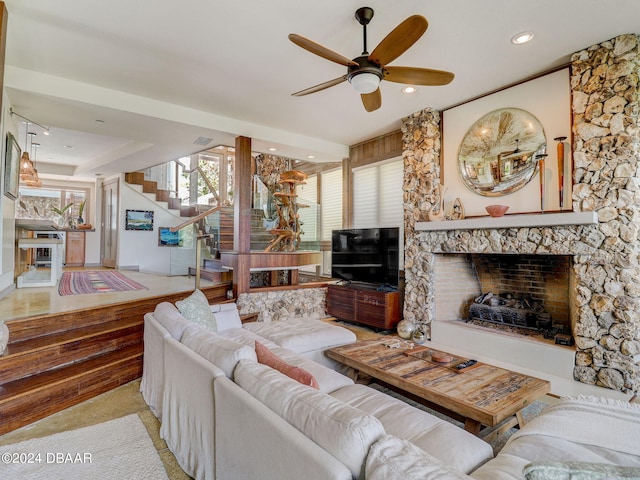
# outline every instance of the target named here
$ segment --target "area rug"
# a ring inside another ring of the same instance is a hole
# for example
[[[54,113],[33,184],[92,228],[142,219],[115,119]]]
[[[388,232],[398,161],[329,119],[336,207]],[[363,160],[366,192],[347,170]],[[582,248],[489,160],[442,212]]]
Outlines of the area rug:
[[[64,272],[59,282],[58,292],[60,296],[71,295],[77,295],[99,293],[105,293],[147,289],[148,288],[128,278],[118,271],[104,270],[99,271],[80,271]]]
[[[168,480],[163,464],[143,424],[137,415],[133,414],[125,417],[95,425],[0,447],[0,478],[28,480],[49,480],[53,479],[78,480],[94,479],[109,480],[133,479],[140,480]]]

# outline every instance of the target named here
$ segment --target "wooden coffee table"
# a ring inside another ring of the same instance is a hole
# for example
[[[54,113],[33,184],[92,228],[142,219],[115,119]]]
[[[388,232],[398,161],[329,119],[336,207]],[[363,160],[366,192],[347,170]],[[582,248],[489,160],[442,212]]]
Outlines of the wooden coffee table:
[[[385,336],[374,340],[367,340],[328,349],[325,355],[354,369],[357,374],[364,374],[410,398],[438,411],[464,422],[466,430],[486,438],[497,436],[513,426],[524,423],[520,413],[523,408],[550,391],[550,382],[480,362],[459,371],[456,366],[470,359],[457,356],[393,336]]]

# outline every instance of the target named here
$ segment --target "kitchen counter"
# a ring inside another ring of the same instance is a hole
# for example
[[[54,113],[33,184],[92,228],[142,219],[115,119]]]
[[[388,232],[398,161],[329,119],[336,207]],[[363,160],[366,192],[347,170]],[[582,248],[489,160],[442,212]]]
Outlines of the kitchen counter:
[[[64,227],[60,227],[53,220],[23,219],[15,219],[15,227],[33,231],[53,231],[76,232],[92,232],[96,230],[94,228],[88,229],[84,229]]]

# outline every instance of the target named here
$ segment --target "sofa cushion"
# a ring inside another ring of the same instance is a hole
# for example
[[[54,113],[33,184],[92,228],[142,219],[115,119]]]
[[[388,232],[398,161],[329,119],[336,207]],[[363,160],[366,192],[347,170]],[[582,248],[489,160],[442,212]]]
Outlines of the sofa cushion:
[[[217,331],[220,332],[233,328],[242,328],[242,323],[236,303],[226,303],[224,304],[218,304],[210,305],[210,308],[216,320],[217,327]]]
[[[315,350],[323,350],[335,346],[356,342],[356,337],[353,332],[340,326],[332,325],[320,320],[305,320],[297,319],[293,320],[266,322],[250,322],[243,325],[243,327],[257,334],[274,342],[282,347],[298,353],[303,353]]]
[[[321,392],[329,393],[337,389],[354,383],[350,378],[322,365],[307,359],[296,353],[278,346],[274,343],[244,328],[228,329],[220,333],[224,337],[254,348],[255,340],[263,344],[284,361],[290,364],[301,368],[307,371],[314,376]]]
[[[472,480],[470,477],[455,470],[449,466],[445,466],[438,460],[408,441],[391,435],[386,435],[371,447],[366,462],[366,480]]]
[[[328,395],[293,380],[268,366],[243,360],[239,362],[235,370],[235,382],[241,387],[347,466],[355,478],[363,478],[366,455],[371,445],[385,434],[384,428],[377,419]]]
[[[193,323],[183,317],[175,306],[168,302],[161,302],[156,307],[153,314],[154,318],[166,329],[173,338],[179,341],[183,334],[185,329]]]
[[[331,396],[374,416],[381,422],[388,434],[407,440],[437,459],[445,465],[451,465],[461,472],[469,473],[493,456],[493,450],[489,444],[472,434],[456,426],[449,422],[417,408],[387,394],[364,385],[356,384],[332,392]]]
[[[285,362],[258,341],[255,341],[255,349],[258,362],[266,365],[277,370],[304,385],[307,385],[317,389],[319,388],[316,379],[310,373],[303,369],[289,364]]]
[[[176,306],[180,312],[186,319],[210,329],[215,332],[217,331],[216,319],[209,306],[208,300],[202,291],[196,289],[190,296],[183,300],[175,302]]]
[[[206,328],[199,325],[192,325],[186,329],[180,342],[221,369],[228,378],[232,378],[234,369],[239,360],[246,359],[256,361],[256,355],[254,350],[248,346],[237,343],[225,338]]]

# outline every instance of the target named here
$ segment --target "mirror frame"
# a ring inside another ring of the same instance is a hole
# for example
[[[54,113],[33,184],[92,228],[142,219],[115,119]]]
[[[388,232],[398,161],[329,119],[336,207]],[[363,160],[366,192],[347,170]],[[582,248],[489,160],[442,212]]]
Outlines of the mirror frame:
[[[515,108],[503,108],[489,112],[474,122],[463,138],[457,155],[458,171],[464,185],[476,194],[490,197],[507,195],[524,187],[535,175],[538,170],[538,156],[546,152],[546,138],[543,126],[535,116],[526,110]]]

